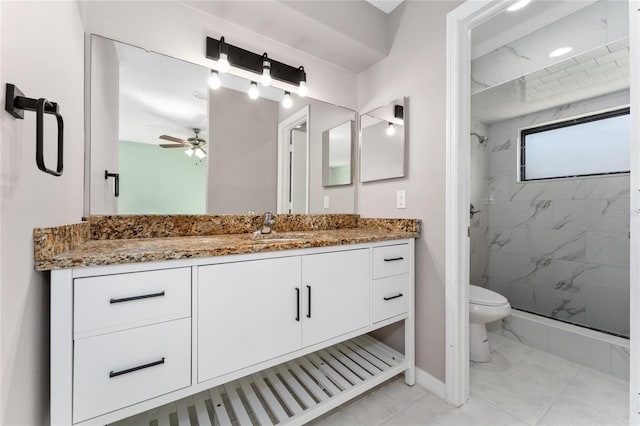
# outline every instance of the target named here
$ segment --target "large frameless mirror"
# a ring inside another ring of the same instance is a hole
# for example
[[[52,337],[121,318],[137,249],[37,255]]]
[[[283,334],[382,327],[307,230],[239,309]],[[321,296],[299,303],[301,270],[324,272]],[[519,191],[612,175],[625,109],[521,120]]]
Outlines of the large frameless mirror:
[[[85,178],[86,214],[242,214],[269,211],[305,213],[355,213],[355,191],[354,187],[324,188],[322,177],[322,131],[356,119],[355,111],[291,93],[289,102],[283,102],[286,92],[277,88],[258,85],[259,95],[255,100],[247,94],[252,81],[229,74],[220,74],[220,87],[213,89],[207,83],[212,72],[208,68],[92,34],[89,77],[90,93],[90,136],[87,142],[88,159]],[[105,178],[105,171],[119,178],[119,193],[116,198],[114,180]],[[288,123],[296,124],[285,133],[280,131]]]
[[[365,182],[404,177],[406,173],[405,151],[407,134],[406,113],[406,97],[373,110],[360,116],[361,145],[360,150],[361,157],[360,170],[360,181]]]

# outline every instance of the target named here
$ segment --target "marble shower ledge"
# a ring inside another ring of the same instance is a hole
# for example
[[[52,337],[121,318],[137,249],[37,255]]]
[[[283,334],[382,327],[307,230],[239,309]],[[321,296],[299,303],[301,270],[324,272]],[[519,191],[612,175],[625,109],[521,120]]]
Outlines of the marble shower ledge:
[[[107,265],[205,257],[362,243],[411,238],[417,238],[420,233],[420,221],[415,219],[391,219],[361,218],[357,215],[280,215],[276,217],[275,235],[270,239],[255,238],[250,234],[261,225],[261,217],[252,215],[191,216],[180,215],[176,216],[90,216],[83,223],[50,228],[34,228],[34,248],[35,268],[39,271],[85,266]]]

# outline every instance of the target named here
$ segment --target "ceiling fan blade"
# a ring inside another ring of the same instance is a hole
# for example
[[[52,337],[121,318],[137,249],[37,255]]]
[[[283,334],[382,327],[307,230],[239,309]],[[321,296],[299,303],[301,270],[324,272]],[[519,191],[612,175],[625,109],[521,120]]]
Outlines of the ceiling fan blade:
[[[160,144],[159,146],[163,148],[183,148],[187,145],[183,144]]]
[[[161,139],[171,141],[179,143],[185,143],[185,141],[186,140],[175,137],[167,135],[162,135],[158,137]]]

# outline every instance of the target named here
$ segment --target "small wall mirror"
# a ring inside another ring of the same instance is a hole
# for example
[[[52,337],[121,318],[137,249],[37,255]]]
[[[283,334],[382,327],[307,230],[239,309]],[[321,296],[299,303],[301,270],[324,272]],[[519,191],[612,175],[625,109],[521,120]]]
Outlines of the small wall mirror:
[[[404,177],[406,173],[405,150],[407,136],[406,111],[406,102],[408,98],[404,97],[360,116],[361,146],[360,182],[365,182],[395,178]]]
[[[352,145],[354,129],[354,121],[351,120],[323,132],[322,140],[323,140],[323,187],[346,185],[352,184]]]

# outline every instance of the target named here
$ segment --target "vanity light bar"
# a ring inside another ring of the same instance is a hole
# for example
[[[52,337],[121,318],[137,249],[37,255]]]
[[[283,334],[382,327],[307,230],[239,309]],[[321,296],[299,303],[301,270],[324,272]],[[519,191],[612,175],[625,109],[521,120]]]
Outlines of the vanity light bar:
[[[226,52],[229,63],[234,67],[262,75],[265,60],[270,63],[270,78],[298,86],[302,80],[306,82],[306,74],[303,67],[294,67],[277,61],[270,58],[266,54],[257,54],[229,44],[225,42],[224,37],[219,40],[210,37],[206,37],[206,58],[218,61],[221,51]]]
[[[395,105],[394,108],[394,118],[401,120],[405,119],[404,118],[404,109],[402,105]]]

